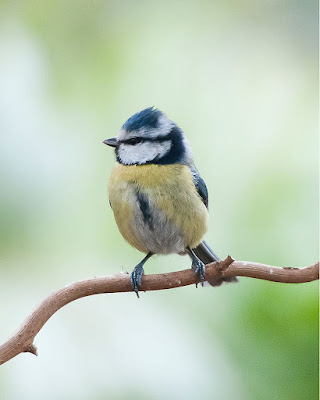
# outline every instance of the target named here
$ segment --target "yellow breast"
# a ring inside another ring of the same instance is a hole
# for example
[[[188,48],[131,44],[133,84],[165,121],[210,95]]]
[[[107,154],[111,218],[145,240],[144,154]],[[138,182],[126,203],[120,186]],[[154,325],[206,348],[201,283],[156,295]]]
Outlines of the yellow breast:
[[[117,163],[115,164],[109,182],[109,198],[115,217],[119,229],[124,238],[132,245],[141,251],[146,252],[150,251],[136,234],[132,228],[132,223],[137,190],[147,196],[152,205],[163,212],[179,231],[183,239],[185,246],[196,247],[201,241],[207,229],[208,213],[194,185],[191,172],[187,166],[179,164],[167,165],[155,165],[155,164],[136,166],[137,165],[127,166]],[[161,229],[161,226],[157,227],[154,229]]]

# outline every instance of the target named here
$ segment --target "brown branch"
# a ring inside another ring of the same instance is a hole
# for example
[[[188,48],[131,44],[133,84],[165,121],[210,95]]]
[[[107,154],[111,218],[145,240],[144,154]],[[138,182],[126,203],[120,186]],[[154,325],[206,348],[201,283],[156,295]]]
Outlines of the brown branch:
[[[127,273],[122,273],[100,278],[94,278],[74,283],[54,293],[44,300],[26,320],[16,334],[15,334],[0,347],[0,363],[1,365],[22,352],[28,352],[37,355],[37,350],[33,343],[35,337],[40,330],[52,315],[65,305],[77,299],[91,295],[104,293],[127,292],[132,291],[129,277]],[[230,256],[225,260],[220,262],[208,264],[206,268],[206,278],[209,280],[218,280],[225,277],[242,276],[284,283],[303,283],[313,281],[319,279],[319,263],[301,269],[286,267],[281,268],[273,266],[249,262],[235,261]],[[141,291],[159,290],[170,289],[199,283],[199,278],[195,276],[192,269],[164,274],[156,274],[143,276]]]

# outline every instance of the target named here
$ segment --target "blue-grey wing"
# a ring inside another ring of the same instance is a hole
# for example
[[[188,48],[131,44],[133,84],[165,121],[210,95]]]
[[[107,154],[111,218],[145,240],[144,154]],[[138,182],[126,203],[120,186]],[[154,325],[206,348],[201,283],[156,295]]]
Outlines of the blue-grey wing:
[[[191,169],[191,170],[193,178],[193,181],[198,192],[203,202],[208,209],[208,192],[207,187],[204,181],[197,170],[194,168]]]
[[[220,261],[220,258],[212,250],[205,241],[202,241],[197,247],[193,249],[193,250],[196,255],[202,262],[206,264],[216,261]],[[206,185],[204,181],[201,177],[198,171],[193,167],[191,169],[193,177],[193,181],[198,192],[204,204],[208,209],[208,191]],[[224,282],[237,282],[237,277],[227,277],[229,278],[224,278],[216,280],[212,280],[208,281],[212,286],[220,286]]]

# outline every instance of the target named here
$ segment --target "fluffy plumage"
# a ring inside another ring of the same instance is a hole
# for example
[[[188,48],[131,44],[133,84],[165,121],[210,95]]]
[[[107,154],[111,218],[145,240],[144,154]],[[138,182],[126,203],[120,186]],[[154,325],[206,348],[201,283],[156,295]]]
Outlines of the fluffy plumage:
[[[195,248],[200,242],[207,229],[208,213],[196,189],[190,168],[182,164],[160,165],[153,164],[138,166],[125,166],[118,163],[114,168],[109,181],[109,200],[114,213],[117,224],[122,235],[132,246],[145,253],[161,254],[178,253],[184,252],[187,246]]]
[[[131,276],[132,285],[137,294],[143,272],[143,265],[152,254],[188,253],[192,259],[192,265],[195,271],[203,280],[205,272],[203,262],[215,261],[219,259],[202,240],[207,229],[208,217],[208,193],[206,185],[194,165],[191,149],[181,129],[158,109],[148,108],[131,117],[125,122],[116,138],[106,140],[104,143],[114,147],[117,161],[109,181],[109,200],[114,213],[115,219],[122,236],[133,246],[148,255],[135,268]]]

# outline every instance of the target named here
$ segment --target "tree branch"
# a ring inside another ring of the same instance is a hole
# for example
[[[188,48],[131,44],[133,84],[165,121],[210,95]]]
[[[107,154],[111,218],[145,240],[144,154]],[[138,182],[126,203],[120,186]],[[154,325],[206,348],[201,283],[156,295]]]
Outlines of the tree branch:
[[[23,352],[28,352],[37,355],[37,350],[33,343],[35,337],[40,330],[52,315],[64,306],[73,301],[80,298],[96,294],[122,292],[130,292],[132,289],[128,273],[121,273],[99,278],[94,278],[74,283],[54,293],[44,300],[26,320],[16,334],[15,334],[0,347],[0,364],[4,363]],[[304,268],[278,267],[256,263],[239,261],[235,261],[229,256],[224,261],[212,263],[206,266],[206,278],[209,280],[218,280],[222,278],[237,276],[243,276],[277,282],[288,283],[303,283],[313,281],[319,279],[319,262]],[[164,274],[156,274],[143,276],[142,281],[141,291],[159,290],[170,289],[199,283],[199,278],[195,275],[191,269]]]

